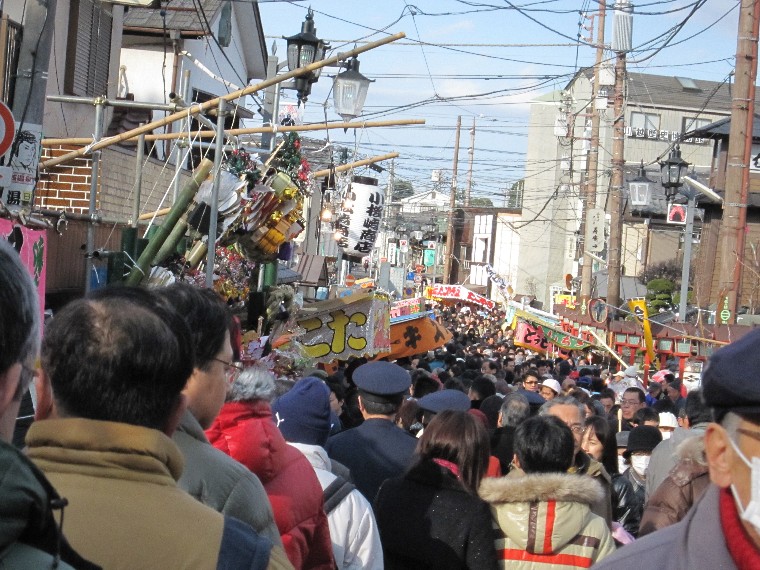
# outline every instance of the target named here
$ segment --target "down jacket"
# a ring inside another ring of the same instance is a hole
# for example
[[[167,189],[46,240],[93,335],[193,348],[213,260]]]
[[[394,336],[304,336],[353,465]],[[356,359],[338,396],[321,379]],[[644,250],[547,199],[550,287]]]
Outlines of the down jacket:
[[[683,441],[676,449],[676,465],[650,497],[646,505],[640,525],[639,536],[643,536],[676,523],[683,519],[691,507],[702,497],[709,485],[709,473],[704,452],[704,440],[700,437],[691,437]]]
[[[496,552],[502,568],[525,570],[563,568],[587,568],[615,551],[615,545],[604,518],[591,513],[590,505],[599,501],[604,494],[600,484],[589,476],[558,473],[543,474],[527,474],[520,477],[504,477],[497,479],[484,479],[480,487],[480,496],[489,503],[497,531]]]
[[[206,434],[212,445],[240,462],[257,475],[264,486],[272,506],[276,523],[289,559],[296,569],[334,569],[334,562],[328,521],[323,509],[323,496],[322,489],[313,468],[301,452],[287,444],[273,420],[270,404],[263,400],[224,403],[220,413]]]

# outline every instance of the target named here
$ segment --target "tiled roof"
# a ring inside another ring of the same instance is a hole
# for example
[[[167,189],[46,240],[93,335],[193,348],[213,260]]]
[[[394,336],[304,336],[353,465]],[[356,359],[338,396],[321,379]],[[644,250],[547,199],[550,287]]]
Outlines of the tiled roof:
[[[170,4],[164,7],[166,21],[165,26],[168,31],[177,30],[184,32],[195,32],[199,35],[206,35],[209,31],[205,19],[210,25],[221,6],[223,0],[173,0]],[[124,28],[154,29],[160,31],[164,30],[164,20],[160,9],[139,8],[131,7],[124,15]]]

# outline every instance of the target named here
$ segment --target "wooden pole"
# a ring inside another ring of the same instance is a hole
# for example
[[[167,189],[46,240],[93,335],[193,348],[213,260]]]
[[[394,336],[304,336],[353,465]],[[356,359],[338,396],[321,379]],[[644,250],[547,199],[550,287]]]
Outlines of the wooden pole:
[[[398,157],[400,153],[396,152],[386,154],[350,163],[336,167],[332,171],[335,172],[343,172],[355,168]],[[328,176],[331,171],[329,168],[312,173],[312,178],[319,178]]]
[[[221,100],[230,101],[255,93],[272,85],[278,84],[289,79],[303,75],[357,55],[405,37],[404,32],[396,34],[314,63],[250,86],[190,107],[169,115],[161,119],[101,141],[87,147],[45,161],[40,164],[40,168],[44,170],[109,146],[135,137],[143,133],[147,133],[157,128],[216,107]]]
[[[458,161],[460,141],[461,123],[461,115],[457,117],[452,173],[447,227],[446,254],[444,268],[443,283],[451,284],[452,280],[452,266],[454,255],[454,215],[456,202],[458,167]]]
[[[233,129],[226,129],[225,134],[232,136],[236,136],[252,134],[259,134],[269,132],[303,132],[324,130],[370,128],[412,125],[419,125],[427,123],[425,119],[402,119],[404,120],[353,122],[319,123],[303,125],[283,126],[275,127],[267,126]],[[167,133],[161,134],[145,135],[145,141],[167,140],[185,138],[214,138],[215,131],[205,130],[201,131]],[[47,147],[65,144],[78,145],[87,145],[93,143],[91,138],[51,138],[42,140],[42,146]]]

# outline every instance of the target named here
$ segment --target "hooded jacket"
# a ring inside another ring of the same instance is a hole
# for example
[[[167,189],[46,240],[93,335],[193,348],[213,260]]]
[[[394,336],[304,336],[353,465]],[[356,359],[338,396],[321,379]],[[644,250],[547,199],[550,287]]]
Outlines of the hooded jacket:
[[[651,495],[645,507],[640,526],[639,536],[643,536],[676,523],[683,519],[691,507],[703,496],[709,485],[709,472],[704,452],[704,439],[700,437],[692,437],[683,440],[676,450],[676,465],[670,472],[664,481]]]
[[[225,403],[211,427],[206,433],[211,444],[244,465],[259,477],[267,493],[274,513],[274,517],[289,559],[296,569],[334,569],[334,561],[328,521],[323,508],[323,492],[314,470],[304,455],[286,442],[273,420],[270,404],[262,399]]]
[[[85,561],[74,552],[62,536],[52,515],[53,509],[63,509],[63,502],[41,472],[16,448],[4,442],[0,442],[0,523],[0,569],[11,568],[32,568],[40,570],[55,568],[62,570],[78,569],[95,569],[99,567]],[[55,564],[55,557],[59,557],[64,561]]]
[[[327,514],[335,559],[339,570],[380,570],[384,569],[382,548],[378,528],[371,505],[357,489],[353,488],[334,508],[331,512]],[[332,463],[324,448],[316,445],[293,443],[290,444],[303,453],[314,468],[323,491],[339,477],[331,472]]]
[[[702,437],[706,430],[708,423],[697,423],[689,429],[678,427],[675,429],[670,438],[659,443],[653,450],[647,471],[645,494],[647,500],[662,483],[676,464],[676,449],[686,440],[693,437]]]
[[[604,519],[592,513],[589,507],[603,496],[603,489],[598,482],[586,476],[551,473],[547,474],[527,474],[520,477],[504,477],[497,479],[484,479],[480,487],[480,496],[489,503],[497,530],[496,551],[502,568],[518,569],[587,568],[615,551],[615,545]]]

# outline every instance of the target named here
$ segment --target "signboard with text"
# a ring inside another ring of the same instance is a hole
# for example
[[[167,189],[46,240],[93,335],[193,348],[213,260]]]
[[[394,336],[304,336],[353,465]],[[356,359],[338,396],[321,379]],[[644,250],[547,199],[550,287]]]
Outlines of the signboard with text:
[[[431,296],[435,298],[455,300],[458,300],[478,305],[488,310],[493,310],[497,306],[495,302],[460,285],[435,284],[432,288],[431,292]]]

